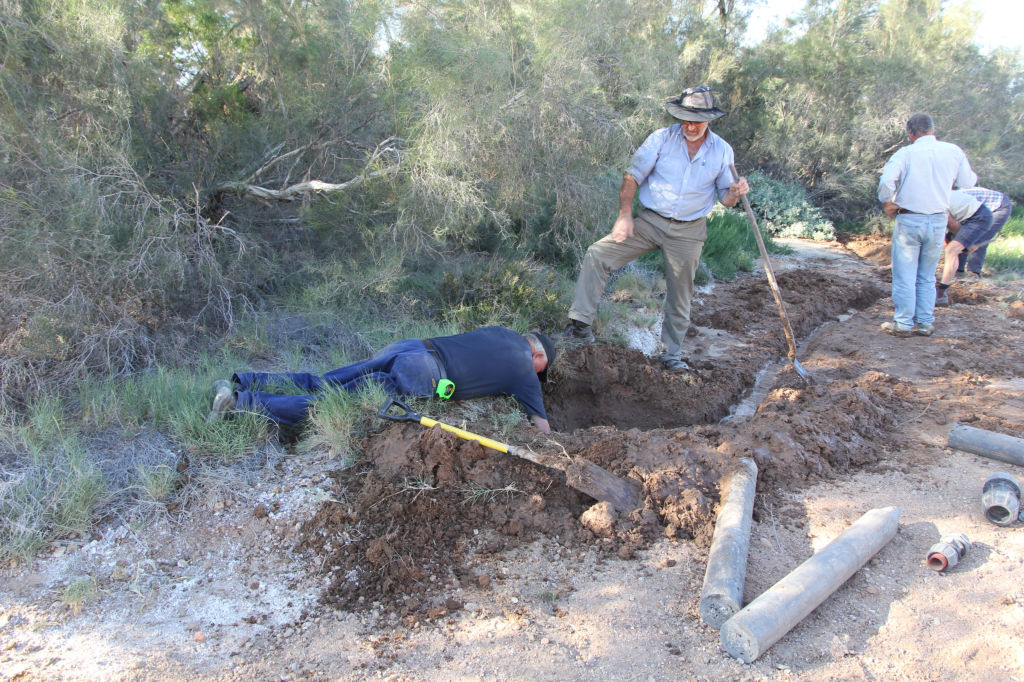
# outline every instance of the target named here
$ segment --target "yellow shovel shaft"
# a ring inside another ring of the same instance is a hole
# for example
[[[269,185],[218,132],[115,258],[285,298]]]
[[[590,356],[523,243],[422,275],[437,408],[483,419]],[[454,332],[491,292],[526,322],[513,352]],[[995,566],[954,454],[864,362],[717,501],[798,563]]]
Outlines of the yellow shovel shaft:
[[[450,425],[425,417],[420,416],[420,424],[429,428],[436,425],[466,440],[479,442],[482,446],[496,450],[503,453],[509,453],[509,446],[498,441],[466,431]]]

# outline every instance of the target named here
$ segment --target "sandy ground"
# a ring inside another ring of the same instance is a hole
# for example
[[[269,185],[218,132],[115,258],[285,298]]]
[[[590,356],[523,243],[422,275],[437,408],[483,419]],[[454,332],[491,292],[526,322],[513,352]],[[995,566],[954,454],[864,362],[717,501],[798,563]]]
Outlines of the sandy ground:
[[[807,387],[792,370],[763,273],[752,273],[706,293],[695,310],[690,359],[700,372],[694,383],[663,376],[641,352],[600,346],[567,352],[560,374],[546,392],[558,446],[582,455],[641,487],[640,508],[595,519],[590,499],[565,486],[555,472],[400,425],[371,438],[361,465],[342,471],[339,460],[273,450],[254,465],[206,476],[204,494],[175,514],[160,514],[144,528],[111,522],[92,537],[61,543],[30,564],[8,567],[0,584],[0,679],[392,679],[396,680],[601,679],[630,680],[707,679],[1024,679],[1024,523],[1004,528],[985,521],[980,502],[983,481],[998,470],[1024,478],[1022,469],[947,448],[949,430],[956,422],[1017,436],[1024,435],[1021,281],[951,289],[952,307],[938,310],[936,336],[896,339],[877,331],[891,313],[883,245],[866,239],[841,247],[799,242],[797,253],[774,260],[800,342],[800,360],[816,381]],[[875,507],[898,506],[901,520],[896,537],[816,609],[751,665],[732,659],[720,646],[718,631],[701,622],[698,607],[721,478],[738,455],[754,458],[760,467],[745,590],[749,602]],[[966,533],[972,546],[958,565],[940,574],[925,566],[926,552],[943,534]],[[74,609],[60,598],[68,583],[85,578],[96,587],[90,598]],[[468,408],[456,415],[482,431],[488,421]],[[523,432],[516,441],[541,452],[554,447]],[[478,501],[468,491],[492,491]]]

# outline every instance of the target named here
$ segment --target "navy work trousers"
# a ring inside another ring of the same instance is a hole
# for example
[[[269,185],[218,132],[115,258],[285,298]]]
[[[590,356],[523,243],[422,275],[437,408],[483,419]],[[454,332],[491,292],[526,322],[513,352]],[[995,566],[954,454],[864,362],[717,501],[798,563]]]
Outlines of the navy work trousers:
[[[236,411],[251,411],[261,414],[282,425],[294,426],[306,418],[311,404],[324,392],[332,390],[358,391],[370,382],[380,383],[392,396],[433,396],[441,372],[436,358],[419,339],[405,339],[384,347],[370,359],[336,369],[321,375],[306,373],[270,373],[248,372],[234,374],[232,378],[239,388],[236,392]],[[297,395],[287,395],[271,392],[275,386],[294,386],[305,393]]]

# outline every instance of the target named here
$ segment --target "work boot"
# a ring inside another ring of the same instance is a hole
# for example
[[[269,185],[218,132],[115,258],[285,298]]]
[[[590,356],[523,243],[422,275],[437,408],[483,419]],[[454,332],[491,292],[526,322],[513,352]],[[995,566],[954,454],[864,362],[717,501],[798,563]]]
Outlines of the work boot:
[[[901,327],[894,321],[889,321],[881,323],[880,330],[884,331],[894,336],[901,337],[905,337],[910,336],[913,328],[907,328]]]
[[[565,345],[572,346],[595,343],[595,338],[591,325],[582,322],[571,318],[569,323],[566,327],[561,336]]]
[[[678,357],[672,356],[662,356],[661,361],[666,370],[673,372],[684,373],[692,373],[692,369],[687,362]]]
[[[208,425],[222,419],[235,408],[236,402],[234,387],[230,381],[224,379],[215,381],[212,387],[213,396],[211,408],[206,421]]]

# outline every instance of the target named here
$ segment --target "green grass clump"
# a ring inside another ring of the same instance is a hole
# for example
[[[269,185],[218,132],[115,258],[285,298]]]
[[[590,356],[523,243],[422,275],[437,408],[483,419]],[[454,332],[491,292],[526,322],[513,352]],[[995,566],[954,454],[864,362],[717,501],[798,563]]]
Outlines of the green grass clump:
[[[164,502],[173,494],[178,487],[179,481],[179,475],[175,468],[164,464],[152,464],[140,463],[136,465],[135,480],[135,486],[143,500],[154,502]]]
[[[92,576],[78,576],[72,580],[65,586],[61,592],[61,599],[62,603],[69,607],[73,613],[77,614],[85,603],[99,597],[99,588],[96,581]]]
[[[55,539],[84,533],[91,527],[96,509],[107,493],[106,479],[83,445],[76,431],[65,426],[65,419],[59,401],[50,397],[41,397],[31,404],[24,419],[18,420],[4,414],[3,448],[7,453],[0,488],[0,558],[25,558]]]
[[[325,450],[332,456],[339,456],[349,465],[360,455],[359,443],[372,429],[381,427],[384,423],[376,417],[376,413],[389,397],[381,385],[371,383],[353,394],[343,390],[329,391],[317,399],[312,408],[307,429],[300,444],[301,449],[307,452]]]
[[[725,280],[734,279],[739,271],[751,271],[759,250],[747,218],[741,213],[732,210],[716,209],[708,218],[708,235],[701,254],[702,261],[707,264],[715,278]],[[763,234],[767,246],[771,249],[770,238]]]
[[[253,452],[272,435],[273,428],[262,416],[240,413],[229,419],[208,426],[205,420],[210,407],[210,386],[214,378],[230,378],[231,371],[222,368],[235,364],[233,360],[202,358],[198,368],[160,366],[153,370],[124,378],[104,377],[82,380],[77,395],[83,424],[98,428],[113,427],[136,429],[147,423],[159,430],[166,430],[172,439],[191,451],[223,461],[233,461]]]

